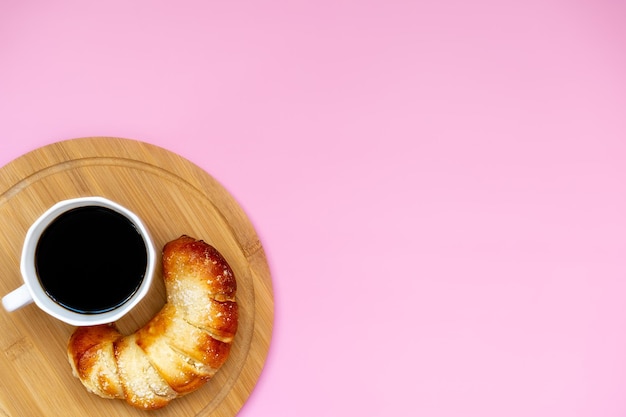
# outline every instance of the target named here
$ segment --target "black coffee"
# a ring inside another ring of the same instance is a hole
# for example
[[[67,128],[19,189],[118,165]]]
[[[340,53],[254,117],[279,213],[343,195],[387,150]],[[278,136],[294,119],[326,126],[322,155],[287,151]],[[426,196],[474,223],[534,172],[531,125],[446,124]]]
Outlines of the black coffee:
[[[147,251],[143,239],[133,224],[122,215],[110,209],[97,206],[85,206],[68,211],[56,218],[46,229],[40,238],[35,255],[35,262],[38,278],[46,293],[59,304],[70,310],[86,314],[95,314],[112,310],[127,301],[138,289],[144,277],[147,259]]]

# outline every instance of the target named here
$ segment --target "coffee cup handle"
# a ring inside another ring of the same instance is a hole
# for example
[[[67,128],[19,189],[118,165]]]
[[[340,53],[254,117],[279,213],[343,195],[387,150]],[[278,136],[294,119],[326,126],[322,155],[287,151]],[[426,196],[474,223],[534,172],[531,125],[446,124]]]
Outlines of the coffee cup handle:
[[[2,302],[3,306],[6,311],[11,312],[16,310],[33,302],[33,299],[25,283],[23,285],[6,295],[2,298]]]

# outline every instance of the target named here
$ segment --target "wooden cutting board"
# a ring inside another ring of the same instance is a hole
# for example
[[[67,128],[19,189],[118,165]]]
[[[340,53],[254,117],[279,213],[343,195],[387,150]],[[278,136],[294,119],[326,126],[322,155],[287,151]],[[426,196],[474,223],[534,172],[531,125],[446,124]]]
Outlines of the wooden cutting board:
[[[234,271],[238,282],[239,327],[229,359],[212,380],[195,392],[172,402],[166,408],[148,413],[153,416],[234,416],[246,401],[259,377],[269,348],[273,322],[273,299],[270,273],[263,248],[248,218],[230,194],[207,173],[183,158],[162,148],[133,140],[114,138],[82,138],[52,144],[29,153],[0,168],[0,294],[4,295],[22,284],[19,263],[24,236],[31,223],[45,210],[59,200],[81,196],[100,195],[118,202],[137,213],[150,229],[157,248],[183,234],[202,239],[216,247],[225,257]],[[0,416],[55,416],[76,417],[145,416],[147,412],[132,408],[123,401],[102,399],[87,392],[71,372],[66,353],[67,340],[75,328],[48,316],[32,304],[12,313],[0,311]],[[165,293],[159,265],[151,292],[130,314],[117,323],[122,332],[132,333],[156,313],[165,302]]]

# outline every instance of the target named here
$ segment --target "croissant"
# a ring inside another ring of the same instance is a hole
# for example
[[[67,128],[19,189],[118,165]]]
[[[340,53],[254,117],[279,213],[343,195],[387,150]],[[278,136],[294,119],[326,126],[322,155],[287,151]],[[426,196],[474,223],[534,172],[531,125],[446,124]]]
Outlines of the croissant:
[[[150,321],[131,335],[122,335],[114,324],[78,327],[68,341],[68,357],[73,373],[89,391],[104,398],[115,399],[124,399],[131,405],[142,409],[151,410],[165,407],[171,400],[196,390],[212,377],[227,359],[238,324],[238,306],[236,300],[236,280],[233,272],[227,262],[217,250],[203,241],[185,235],[164,245],[163,253],[163,274],[167,296],[166,304]]]

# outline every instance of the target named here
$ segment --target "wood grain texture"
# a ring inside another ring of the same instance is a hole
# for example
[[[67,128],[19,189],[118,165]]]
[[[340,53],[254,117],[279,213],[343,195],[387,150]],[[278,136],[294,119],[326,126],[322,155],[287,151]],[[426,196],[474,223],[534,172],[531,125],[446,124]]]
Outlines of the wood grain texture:
[[[0,224],[4,225],[0,238],[0,293],[4,295],[22,284],[18,263],[24,238],[29,225],[49,207],[59,200],[90,195],[100,195],[118,202],[138,214],[149,228],[157,248],[183,234],[205,240],[220,251],[234,270],[238,282],[239,328],[228,360],[212,380],[196,392],[174,401],[165,408],[149,415],[204,416],[235,416],[247,399],[261,373],[269,348],[273,322],[273,298],[270,272],[262,245],[247,216],[230,194],[206,172],[178,155],[161,148],[133,140],[101,137],[74,139],[45,146],[18,158],[0,169]],[[31,305],[12,313],[0,311],[0,416],[16,417],[26,415],[57,416],[145,416],[146,412],[132,408],[123,401],[102,399],[87,392],[72,374],[66,356],[67,340],[75,328],[50,317]],[[131,313],[118,322],[120,330],[127,333],[133,332],[155,314],[166,301],[160,264],[150,293]]]

